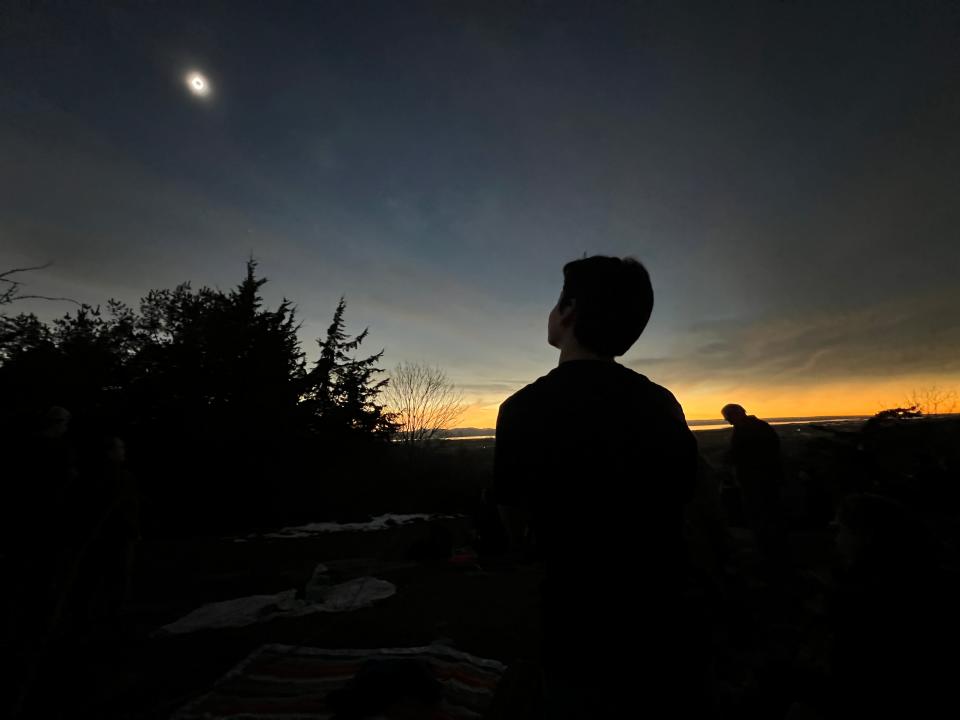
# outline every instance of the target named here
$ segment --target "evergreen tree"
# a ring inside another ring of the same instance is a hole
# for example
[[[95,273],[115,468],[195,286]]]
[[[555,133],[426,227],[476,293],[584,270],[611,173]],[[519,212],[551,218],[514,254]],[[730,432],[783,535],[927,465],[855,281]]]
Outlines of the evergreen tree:
[[[319,456],[328,477],[361,470],[356,465],[370,460],[370,452],[358,453],[352,441],[388,437],[395,427],[378,398],[387,381],[377,379],[382,351],[368,357],[353,358],[368,332],[352,337],[345,332],[345,302],[341,297],[314,367],[307,371],[298,338],[294,307],[286,298],[274,309],[265,308],[261,291],[266,280],[256,276],[256,262],[249,260],[243,280],[233,290],[193,289],[187,282],[175,288],[149,291],[136,310],[112,300],[104,308],[85,306],[49,324],[25,314],[0,319],[0,425],[40,416],[53,404],[66,407],[79,424],[115,432],[128,441],[133,465],[150,500],[152,517],[163,518],[165,528],[212,529],[267,522],[273,508],[279,514],[325,497],[329,483],[302,483],[305,472],[315,472]]]
[[[82,414],[103,416],[118,413],[122,405],[122,394],[128,383],[129,372],[140,350],[133,311],[122,303],[111,300],[104,315],[100,307],[83,306],[46,326],[32,313],[0,318],[0,390],[10,406],[37,412],[52,404],[65,405]]]
[[[276,310],[264,310],[260,289],[267,281],[256,277],[256,262],[249,260],[245,277],[238,287],[228,293],[203,288],[194,292],[187,283],[172,290],[151,291],[141,302],[139,328],[145,339],[139,379],[143,384],[141,398],[181,412],[187,411],[206,426],[224,423],[251,431],[267,430],[288,424],[295,412],[298,398],[298,383],[303,373],[303,355],[300,351],[294,307],[285,298]]]
[[[356,358],[351,356],[368,336],[368,328],[351,339],[345,329],[345,300],[341,296],[324,340],[318,339],[320,355],[313,368],[306,374],[302,402],[315,430],[327,434],[351,434],[387,438],[395,431],[395,424],[377,400],[388,380],[376,380],[374,376],[384,371],[377,366],[383,355],[384,350],[364,358]]]

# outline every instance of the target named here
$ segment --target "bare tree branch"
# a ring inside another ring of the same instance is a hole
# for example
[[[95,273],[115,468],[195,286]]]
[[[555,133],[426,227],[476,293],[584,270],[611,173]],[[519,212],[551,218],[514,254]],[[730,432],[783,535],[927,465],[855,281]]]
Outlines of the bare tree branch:
[[[12,281],[6,278],[10,275],[30,271],[46,269],[52,266],[52,262],[47,262],[42,265],[19,268],[14,268],[0,273],[0,280],[3,280],[7,282],[15,283],[18,281]]]
[[[441,368],[419,363],[402,363],[395,368],[384,393],[387,408],[395,417],[399,425],[398,437],[409,445],[424,444],[438,437],[441,431],[447,429],[459,420],[466,408],[462,392],[449,382]]]
[[[926,388],[914,389],[907,398],[907,403],[917,408],[926,415],[952,414],[956,411],[958,403],[958,394],[956,390],[948,389],[943,389],[935,385]]]
[[[0,293],[0,305],[9,304],[16,301],[28,299],[40,299],[54,301],[64,301],[73,303],[82,307],[82,303],[72,298],[64,297],[56,297],[41,295],[30,294],[26,295],[19,293],[19,289],[24,285],[23,281],[11,279],[11,276],[20,273],[49,268],[52,264],[50,261],[42,265],[10,269],[0,273],[0,282],[8,284]]]
[[[13,300],[34,299],[40,299],[54,301],[63,301],[70,302],[82,307],[83,303],[72,298],[66,297],[56,297],[40,295],[17,295]]]

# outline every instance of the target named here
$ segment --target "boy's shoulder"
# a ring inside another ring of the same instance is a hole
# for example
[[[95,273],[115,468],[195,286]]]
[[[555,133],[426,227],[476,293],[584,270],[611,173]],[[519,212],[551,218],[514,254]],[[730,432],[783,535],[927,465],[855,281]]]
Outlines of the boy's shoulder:
[[[526,407],[536,405],[543,396],[551,393],[550,372],[549,374],[540,377],[515,392],[500,404],[500,414],[519,411]]]
[[[561,365],[523,387],[507,398],[501,405],[501,411],[520,411],[526,407],[541,405],[542,400],[563,394],[569,387],[565,376],[565,368]],[[645,375],[618,363],[613,363],[615,381],[623,384],[624,392],[629,394],[649,405],[665,406],[682,414],[678,401],[670,390],[652,381]]]
[[[674,395],[669,389],[654,382],[641,375],[646,384],[646,389],[652,399],[658,404],[669,410],[670,414],[678,416],[678,418],[686,422],[681,405]]]

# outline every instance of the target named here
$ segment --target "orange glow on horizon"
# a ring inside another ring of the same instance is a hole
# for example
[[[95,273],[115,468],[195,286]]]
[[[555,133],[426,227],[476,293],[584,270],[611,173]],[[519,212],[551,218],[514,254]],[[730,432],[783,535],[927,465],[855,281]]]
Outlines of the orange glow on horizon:
[[[496,424],[499,402],[490,405],[486,400],[480,401],[475,400],[474,403],[481,402],[484,404],[471,404],[458,423],[456,427],[494,428]]]
[[[744,406],[749,413],[768,418],[785,417],[842,416],[871,415],[882,409],[906,405],[909,394],[913,391],[936,386],[945,390],[960,391],[960,376],[949,377],[924,375],[900,377],[870,381],[839,381],[799,386],[766,384],[722,388],[677,383],[669,385],[683,407],[687,420],[712,420],[720,418],[720,407],[734,401]],[[507,396],[497,398],[489,396],[468,398],[470,405],[456,427],[491,428],[495,427],[499,405]]]

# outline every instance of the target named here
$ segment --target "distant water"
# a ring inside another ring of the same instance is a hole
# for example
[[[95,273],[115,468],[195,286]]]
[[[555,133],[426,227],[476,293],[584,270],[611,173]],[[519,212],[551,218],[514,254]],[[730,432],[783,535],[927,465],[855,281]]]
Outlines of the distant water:
[[[766,420],[772,425],[815,424],[840,424],[858,422],[862,422],[868,419],[868,416],[818,416],[816,417],[804,417],[770,418]],[[704,431],[731,428],[729,424],[721,420],[693,420],[687,422],[692,431]],[[495,434],[478,434],[443,438],[450,441],[491,440],[495,439]]]
[[[767,419],[768,423],[775,426],[780,425],[811,424],[840,424],[858,422],[863,422],[869,418],[866,416],[825,416],[809,418],[775,418]],[[710,421],[695,421],[687,422],[691,430],[696,431],[712,430],[730,428],[729,424],[722,420]]]

